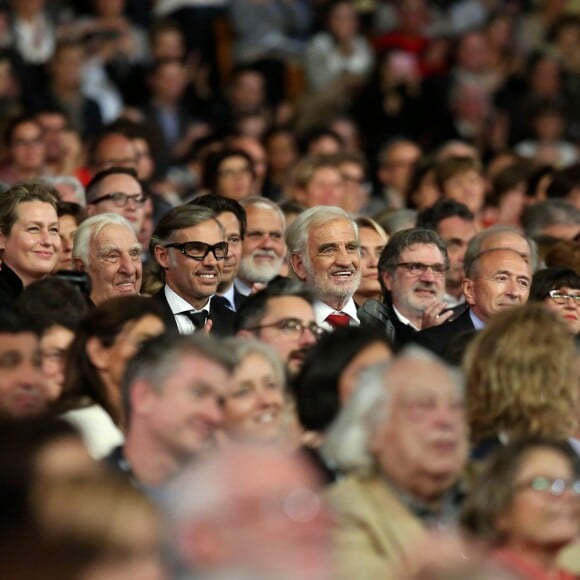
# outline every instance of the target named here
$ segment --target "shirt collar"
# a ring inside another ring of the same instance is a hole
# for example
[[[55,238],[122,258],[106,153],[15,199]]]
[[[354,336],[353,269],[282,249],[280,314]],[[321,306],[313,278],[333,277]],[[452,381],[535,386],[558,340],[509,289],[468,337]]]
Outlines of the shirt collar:
[[[353,299],[351,298],[347,304],[339,311],[320,301],[316,301],[314,305],[314,311],[317,324],[326,330],[332,330],[332,327],[325,321],[328,315],[342,312],[343,313],[349,315],[356,325],[359,325],[360,323],[357,313],[357,309]]]
[[[247,284],[237,277],[234,281],[234,285],[237,290],[243,295],[245,296],[249,296],[251,292],[251,286]]]
[[[472,308],[470,308],[469,313],[472,322],[476,330],[480,330],[484,328],[485,327],[485,323],[475,314]]]
[[[411,327],[416,331],[420,331],[420,329],[415,326],[410,320],[400,313],[400,312],[393,304],[392,307],[395,313],[398,318],[402,323]]]
[[[226,300],[228,304],[227,304],[230,309],[231,310],[235,312],[236,311],[235,300],[234,298],[235,294],[235,288],[234,284],[232,284],[229,289],[219,295]]]
[[[202,308],[203,309],[197,309],[180,296],[167,285],[165,285],[165,296],[171,310],[174,315],[179,314],[185,311],[192,311],[197,312],[204,310],[210,312],[211,296]]]

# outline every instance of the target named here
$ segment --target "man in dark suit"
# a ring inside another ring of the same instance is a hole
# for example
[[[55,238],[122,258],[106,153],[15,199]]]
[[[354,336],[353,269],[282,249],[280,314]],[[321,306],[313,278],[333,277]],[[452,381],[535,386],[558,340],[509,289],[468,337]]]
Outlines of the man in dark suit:
[[[225,230],[228,247],[228,253],[224,261],[222,276],[218,289],[218,295],[224,298],[226,306],[235,313],[244,301],[246,297],[236,287],[234,283],[239,271],[242,257],[242,243],[244,239],[246,228],[246,212],[243,206],[235,200],[212,194],[198,196],[189,203],[213,209]]]
[[[445,288],[445,276],[448,266],[448,258],[445,244],[435,231],[422,228],[414,228],[396,232],[385,247],[379,260],[379,271],[380,279],[385,295],[383,324],[391,323],[394,330],[394,345],[400,347],[412,340],[420,330],[429,326],[441,324],[452,316],[452,312],[445,312],[447,306],[443,299]]]
[[[466,265],[467,271],[463,286],[463,291],[469,307],[456,319],[445,324],[424,330],[414,340],[433,352],[454,363],[458,362],[470,335],[484,327],[493,314],[506,308],[525,303],[528,298],[532,274],[530,265],[520,253],[508,248],[493,248],[482,252]]]
[[[172,209],[163,216],[154,231],[151,239],[150,250],[161,270],[161,274],[165,281],[165,286],[152,298],[161,302],[165,311],[165,322],[169,328],[177,329],[181,334],[190,334],[199,330],[208,329],[214,334],[221,336],[233,335],[235,315],[225,304],[223,298],[215,295],[222,276],[224,261],[228,252],[228,245],[224,228],[213,210],[195,205],[185,205]]]

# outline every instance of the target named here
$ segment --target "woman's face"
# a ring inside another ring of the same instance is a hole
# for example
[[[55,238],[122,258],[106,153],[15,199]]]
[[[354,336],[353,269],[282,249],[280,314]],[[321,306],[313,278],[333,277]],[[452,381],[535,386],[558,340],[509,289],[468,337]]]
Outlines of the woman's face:
[[[233,156],[227,158],[222,161],[218,169],[216,193],[222,196],[236,201],[240,201],[252,195],[253,191],[254,179],[249,161],[244,157]]]
[[[373,228],[364,227],[359,229],[359,234],[361,246],[361,281],[357,293],[359,295],[365,299],[370,298],[379,298],[381,294],[381,289],[379,281],[378,264],[381,253],[386,243],[384,239]]]
[[[147,340],[163,333],[165,329],[164,323],[156,315],[148,314],[134,321],[127,322],[109,350],[109,372],[111,378],[115,385],[120,385],[128,361],[135,355],[141,344]]]
[[[565,298],[564,296],[580,296],[580,289],[575,289],[567,287],[556,288],[557,294],[562,295],[562,297],[551,298],[549,295],[544,300],[544,305],[555,312],[559,316],[574,335],[580,333],[580,301],[572,298]]]
[[[385,343],[377,341],[365,347],[347,366],[343,371],[339,379],[338,385],[339,397],[342,405],[346,402],[353,392],[357,384],[360,374],[366,369],[375,364],[386,362],[392,357],[392,351],[387,347]]]
[[[280,435],[281,427],[284,417],[284,385],[277,376],[270,362],[259,353],[251,353],[239,364],[234,373],[233,384],[224,402],[224,431],[234,439],[261,441],[271,441]]]
[[[74,217],[70,215],[63,215],[58,218],[59,228],[59,234],[61,242],[61,249],[59,253],[59,260],[55,269],[56,271],[61,270],[73,270],[72,251],[74,243],[74,239],[78,226]]]
[[[50,401],[56,401],[60,396],[63,388],[66,353],[74,337],[74,333],[69,329],[59,325],[54,325],[44,332],[40,340],[40,350],[42,370],[45,380],[45,384],[48,392],[47,397]]]
[[[562,493],[553,494],[548,487],[558,478],[570,485],[574,479],[574,474],[568,458],[556,450],[539,447],[530,451],[523,456],[514,483],[514,498],[505,513],[499,516],[496,525],[506,538],[504,547],[535,546],[539,549],[563,546],[575,539],[580,530],[580,522],[578,518],[579,497],[574,494],[568,486]],[[548,489],[539,490],[547,481]]]

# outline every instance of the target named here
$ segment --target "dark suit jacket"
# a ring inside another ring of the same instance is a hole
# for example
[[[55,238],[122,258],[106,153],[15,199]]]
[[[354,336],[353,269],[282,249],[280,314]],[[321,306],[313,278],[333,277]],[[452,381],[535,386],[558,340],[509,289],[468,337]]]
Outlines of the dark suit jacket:
[[[220,337],[233,336],[234,332],[235,313],[227,308],[222,298],[218,296],[214,296],[211,301],[210,312],[209,317],[213,323],[211,334]],[[176,331],[178,330],[177,323],[165,296],[165,286],[151,297],[162,305],[164,314],[164,320],[167,328]]]
[[[449,322],[423,330],[416,335],[415,342],[433,352],[449,362],[454,364],[458,363],[457,355],[462,353],[466,345],[475,332],[475,328],[470,316],[470,308],[467,308],[459,317]]]

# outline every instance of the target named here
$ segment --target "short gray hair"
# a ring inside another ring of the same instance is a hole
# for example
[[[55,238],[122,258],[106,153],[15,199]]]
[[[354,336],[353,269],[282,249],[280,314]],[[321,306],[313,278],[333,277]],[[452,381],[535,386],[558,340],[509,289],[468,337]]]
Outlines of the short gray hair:
[[[230,352],[235,362],[236,367],[240,365],[247,357],[253,354],[260,355],[269,362],[277,378],[281,384],[285,386],[286,380],[284,366],[278,353],[269,345],[259,340],[251,338],[229,337],[222,340],[222,347],[224,351]]]
[[[306,210],[297,216],[293,223],[289,226],[286,232],[286,241],[289,253],[303,253],[306,249],[308,241],[308,236],[312,226],[321,225],[339,219],[346,219],[351,223],[358,240],[358,226],[350,214],[340,207],[330,206],[316,206]]]
[[[411,345],[404,348],[396,358],[388,362],[371,366],[362,373],[357,381],[355,390],[327,431],[325,441],[321,448],[323,457],[343,471],[365,474],[372,473],[376,468],[376,461],[370,449],[370,443],[374,434],[379,426],[389,420],[389,403],[391,395],[390,372],[402,360],[418,360],[436,363],[444,366],[459,390],[464,391],[464,383],[460,371],[448,365],[429,351],[417,345]]]
[[[580,225],[580,211],[576,207],[561,199],[555,198],[550,198],[525,209],[522,216],[522,224],[525,232],[528,236],[532,237],[541,236],[545,227],[552,225]]]
[[[120,225],[126,227],[136,237],[134,228],[128,220],[119,214],[111,212],[93,215],[81,223],[76,231],[72,254],[73,259],[78,259],[87,267],[89,263],[91,245],[96,236],[106,227],[112,225]]]
[[[54,176],[46,176],[42,178],[42,180],[56,188],[60,185],[69,186],[73,192],[77,203],[82,207],[86,207],[86,199],[85,190],[81,182],[77,177],[70,175],[58,175]]]
[[[228,373],[232,372],[235,366],[235,359],[229,351],[222,346],[219,340],[202,333],[191,335],[181,335],[172,332],[168,332],[145,342],[137,353],[129,362],[126,368],[122,382],[122,393],[127,417],[130,417],[130,392],[133,385],[138,379],[145,380],[156,392],[161,392],[167,379],[175,369],[180,357],[187,355],[198,356],[209,360],[223,367]]]
[[[247,211],[249,207],[256,207],[264,209],[269,209],[275,211],[278,215],[285,230],[286,224],[286,219],[284,214],[278,204],[267,198],[260,196],[251,196],[244,199],[239,202],[242,207]]]
[[[521,233],[519,229],[514,226],[503,224],[497,224],[479,232],[469,241],[464,258],[464,269],[466,273],[472,271],[473,263],[482,252],[482,248],[487,240],[495,235],[507,233],[519,236],[528,244],[530,251],[530,265],[533,273],[537,268],[538,264],[537,245],[531,238]],[[490,249],[500,249],[499,247],[495,247]]]

